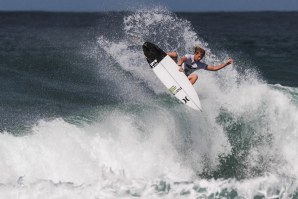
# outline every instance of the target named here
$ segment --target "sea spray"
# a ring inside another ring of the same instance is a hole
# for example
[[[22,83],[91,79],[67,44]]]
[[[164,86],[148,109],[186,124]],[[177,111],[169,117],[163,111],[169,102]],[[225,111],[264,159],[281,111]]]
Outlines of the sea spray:
[[[188,145],[188,155],[190,164],[197,174],[204,176],[217,177],[235,177],[240,179],[261,176],[268,172],[278,174],[285,174],[290,177],[296,177],[296,172],[288,172],[287,166],[291,167],[290,171],[296,171],[292,163],[297,162],[291,152],[280,153],[280,149],[289,150],[288,144],[280,145],[281,141],[285,139],[284,132],[287,128],[287,135],[294,139],[293,143],[297,143],[296,137],[297,127],[296,117],[297,107],[284,95],[269,86],[262,80],[257,72],[251,69],[247,70],[237,70],[237,60],[234,65],[216,73],[205,71],[199,71],[199,81],[195,86],[206,110],[203,117],[186,112],[186,119],[192,121],[183,123],[185,120],[179,120],[177,127],[183,131],[186,137],[190,137],[192,144]],[[124,30],[127,36],[123,38],[123,42],[130,42],[129,38],[133,37],[140,41],[150,40],[169,51],[176,50],[182,54],[190,51],[192,46],[198,43],[207,49],[205,61],[211,64],[217,64],[227,56],[220,52],[216,52],[220,57],[215,54],[208,48],[208,44],[198,37],[191,25],[188,21],[178,18],[175,14],[159,9],[143,10],[134,13],[124,18]],[[158,94],[162,93],[162,85],[156,87],[156,81],[146,68],[143,72],[142,61],[132,53],[129,59],[130,54],[125,55],[128,60],[139,60],[136,68],[132,66],[127,69],[134,75],[141,73],[146,74],[144,80]],[[97,42],[119,61],[118,53],[114,54],[107,45],[103,45],[101,37]],[[295,146],[290,143],[290,150],[295,154]],[[184,27],[182,31],[177,31],[178,26]],[[286,116],[286,121],[284,114],[294,113],[292,116]],[[208,147],[212,149],[212,153],[207,152]],[[121,66],[125,67],[125,63],[119,62]],[[226,172],[226,169],[230,169],[234,171]],[[110,45],[115,44],[111,41]],[[287,123],[288,119],[292,122]]]
[[[204,61],[210,64],[220,63],[229,56],[228,51],[213,49],[201,38],[200,29],[194,29],[191,22],[165,9],[145,9],[123,14],[121,28],[109,29],[102,29],[106,33],[96,33],[97,41],[92,40],[96,47],[87,58],[97,63],[97,72],[83,65],[82,75],[91,72],[106,83],[90,81],[90,91],[97,90],[104,97],[90,109],[77,111],[72,105],[72,114],[61,117],[46,118],[29,127],[26,133],[17,137],[8,129],[0,135],[1,178],[0,191],[0,198],[120,198],[140,197],[145,198],[197,198],[201,197],[222,198],[297,198],[297,89],[267,84],[256,71],[244,69],[251,66],[243,64],[241,59],[235,61],[235,64],[217,72],[198,71],[199,79],[195,86],[205,111],[201,115],[190,110],[170,95],[153,75],[145,60],[140,47],[143,41],[149,40],[159,45],[166,51],[177,51],[181,57],[184,53],[191,53],[195,44],[201,44],[207,51]],[[58,87],[53,83],[47,93],[52,99],[61,98],[61,101],[54,101],[57,108],[67,106],[69,101],[64,98],[73,93],[72,100],[82,95],[91,96],[97,94],[86,92],[85,87],[76,93],[72,82],[63,87],[65,81],[57,81]],[[56,70],[58,77],[63,77],[67,74],[74,75],[70,65],[66,73]],[[48,71],[41,71],[44,75],[50,73],[49,77],[40,80],[41,76],[38,72],[40,82],[46,82],[54,75]],[[59,89],[68,94],[59,95]],[[79,103],[90,103],[82,99]],[[49,68],[56,68],[54,63]],[[35,97],[32,104],[37,103]],[[15,104],[16,109],[21,105]],[[78,78],[77,82],[84,81]],[[73,79],[66,76],[69,81]]]

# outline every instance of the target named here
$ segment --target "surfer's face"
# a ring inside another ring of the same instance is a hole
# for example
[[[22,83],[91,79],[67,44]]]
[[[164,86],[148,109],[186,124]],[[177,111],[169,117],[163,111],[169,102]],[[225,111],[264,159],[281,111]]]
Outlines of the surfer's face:
[[[202,58],[201,53],[197,52],[198,53],[195,53],[194,57],[194,61],[200,61]]]

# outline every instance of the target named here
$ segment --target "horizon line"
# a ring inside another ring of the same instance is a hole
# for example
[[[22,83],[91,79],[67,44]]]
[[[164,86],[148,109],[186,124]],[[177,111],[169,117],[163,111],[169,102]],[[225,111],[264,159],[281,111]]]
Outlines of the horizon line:
[[[0,8],[0,12],[34,12],[38,13],[36,12],[42,13],[40,12],[49,13],[99,13],[118,12],[134,12],[134,10],[109,10],[91,11],[82,11],[74,10],[76,11],[60,10],[1,10]],[[298,10],[221,10],[215,11],[217,10],[195,11],[176,11],[172,10],[171,12],[178,13],[239,13],[256,12],[254,13],[261,12],[298,12]]]

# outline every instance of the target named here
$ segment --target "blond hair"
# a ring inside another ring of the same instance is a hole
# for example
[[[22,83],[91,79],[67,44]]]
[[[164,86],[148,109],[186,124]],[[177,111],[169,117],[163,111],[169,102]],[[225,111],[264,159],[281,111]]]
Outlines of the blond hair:
[[[197,45],[198,46],[195,46],[194,50],[194,54],[200,53],[201,57],[203,58],[205,55],[205,51],[201,46]]]

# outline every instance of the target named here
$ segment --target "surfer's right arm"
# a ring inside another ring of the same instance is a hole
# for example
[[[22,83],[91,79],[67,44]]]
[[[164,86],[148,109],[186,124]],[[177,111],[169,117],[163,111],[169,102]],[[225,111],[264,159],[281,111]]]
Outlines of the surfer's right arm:
[[[184,55],[178,62],[177,64],[179,68],[180,73],[181,72],[184,72],[184,70],[182,66],[182,65],[186,60],[187,62],[187,59]]]

